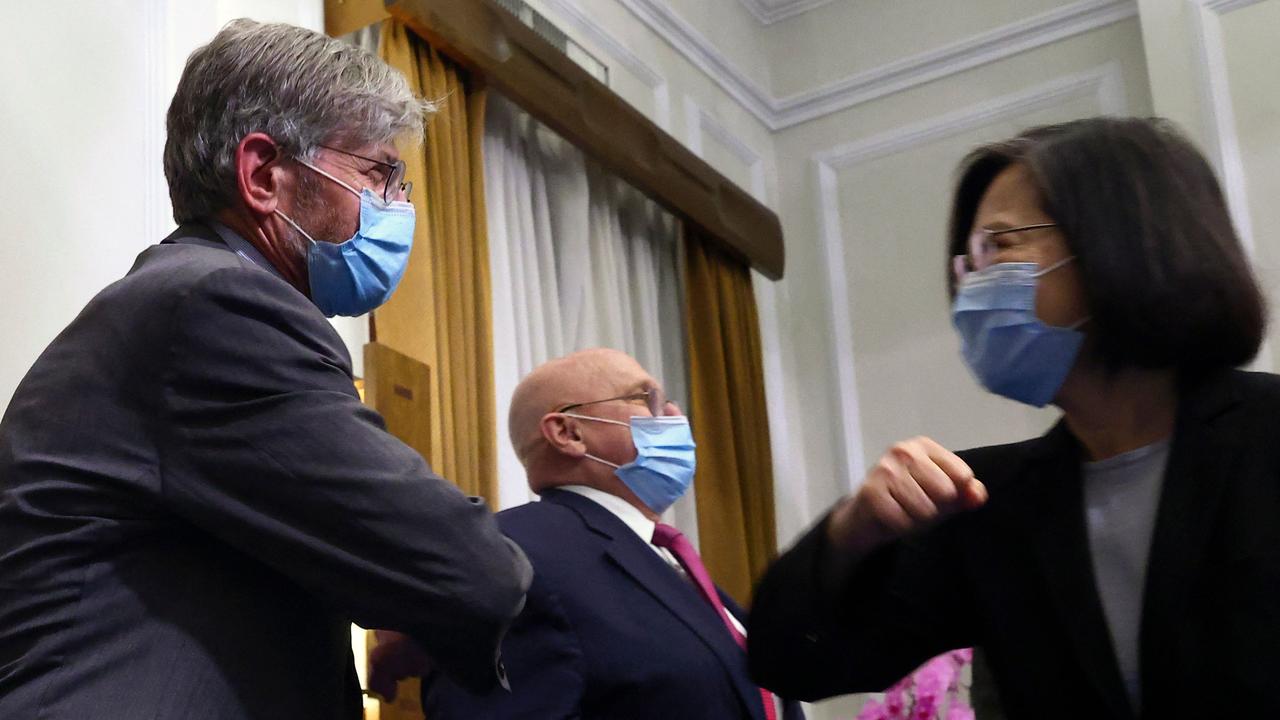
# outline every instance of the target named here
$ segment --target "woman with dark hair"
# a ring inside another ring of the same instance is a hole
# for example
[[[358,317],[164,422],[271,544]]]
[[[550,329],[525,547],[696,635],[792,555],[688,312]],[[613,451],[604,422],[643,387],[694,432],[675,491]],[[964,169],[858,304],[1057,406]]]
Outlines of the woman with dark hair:
[[[954,454],[926,437],[898,442],[883,455],[855,494],[840,503],[769,570],[757,590],[749,630],[749,653],[758,683],[801,700],[882,689],[928,658],[955,647],[982,647],[1009,718],[1221,717],[1226,706],[1239,716],[1280,717],[1280,490],[1280,377],[1235,369],[1255,356],[1266,328],[1264,303],[1232,225],[1218,184],[1205,160],[1171,125],[1161,120],[1095,118],[1029,130],[1010,140],[978,148],[963,161],[953,205],[947,255],[954,319],[966,363],[988,391],[1031,405],[1056,404],[1063,418],[1042,438]]]

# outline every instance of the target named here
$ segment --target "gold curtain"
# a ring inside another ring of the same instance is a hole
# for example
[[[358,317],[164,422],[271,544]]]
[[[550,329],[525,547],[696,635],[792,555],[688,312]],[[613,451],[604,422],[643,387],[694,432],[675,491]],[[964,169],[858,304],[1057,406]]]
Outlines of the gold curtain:
[[[432,372],[430,461],[434,469],[468,493],[497,501],[496,436],[489,258],[485,217],[482,153],[485,91],[470,84],[464,72],[396,20],[385,20],[380,30],[379,55],[407,77],[414,94],[441,102],[440,110],[428,119],[423,146],[403,149],[408,179],[414,183],[413,199],[418,212],[413,248],[407,270],[392,300],[374,312],[376,340],[427,364]]]
[[[754,583],[776,551],[773,478],[758,317],[749,266],[721,250],[695,228],[685,224],[686,289],[685,316],[689,359],[690,415],[698,448],[697,509],[701,556],[711,575],[731,596],[745,605]]]

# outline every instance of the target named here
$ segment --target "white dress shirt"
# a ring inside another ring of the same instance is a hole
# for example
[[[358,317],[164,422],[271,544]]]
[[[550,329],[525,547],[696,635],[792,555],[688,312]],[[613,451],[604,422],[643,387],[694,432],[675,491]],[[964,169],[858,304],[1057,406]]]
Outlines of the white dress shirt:
[[[622,498],[591,487],[576,485],[568,485],[557,488],[572,492],[593,501],[613,514],[635,533],[667,564],[689,583],[696,586],[682,565],[668,549],[656,546],[652,541],[656,525],[654,521],[649,519],[637,508]],[[730,620],[743,637],[746,637],[746,629],[732,613],[727,613]]]

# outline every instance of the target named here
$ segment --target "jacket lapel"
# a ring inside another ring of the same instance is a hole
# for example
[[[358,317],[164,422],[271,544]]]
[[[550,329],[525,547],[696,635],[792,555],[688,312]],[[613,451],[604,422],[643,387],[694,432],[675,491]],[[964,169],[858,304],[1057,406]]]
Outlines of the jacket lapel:
[[[1229,425],[1230,412],[1237,402],[1229,372],[1184,389],[1154,527],[1145,580],[1140,647],[1144,708],[1151,711],[1158,702],[1146,689],[1177,687],[1182,680],[1176,669],[1196,666],[1197,640],[1184,627],[1194,583],[1200,575],[1219,511],[1226,478],[1233,477],[1239,456],[1239,444]],[[1114,717],[1135,717],[1124,690],[1096,586],[1083,514],[1083,484],[1080,476],[1081,450],[1062,421],[1031,452],[1022,476],[1032,479],[1035,511],[1027,516],[1044,577],[1052,591],[1058,619],[1067,629],[1075,652],[1090,681]]]
[[[1184,627],[1192,613],[1187,602],[1195,596],[1194,583],[1200,577],[1228,478],[1235,477],[1241,454],[1237,434],[1230,431],[1230,412],[1238,400],[1226,373],[1184,393],[1153,533],[1143,603],[1143,619],[1140,637],[1143,687],[1148,688],[1176,688],[1186,675],[1176,669],[1194,667],[1202,660],[1198,636]]]
[[[551,490],[542,494],[542,502],[551,502],[573,508],[592,530],[606,539],[604,550],[609,558],[637,583],[681,621],[718,657],[731,678],[752,718],[764,720],[760,693],[745,671],[744,652],[729,633],[713,608],[700,596],[695,588],[683,579],[656,554],[652,549],[613,514],[589,499],[570,492]]]
[[[1059,422],[1035,447],[1028,458],[1029,466],[1019,475],[1029,479],[1032,509],[1026,516],[1040,571],[1051,592],[1058,622],[1065,627],[1071,646],[1093,689],[1103,701],[1110,717],[1121,718],[1133,717],[1123,685],[1103,610],[1098,596],[1084,519],[1083,483],[1080,474],[1081,451],[1063,422]]]

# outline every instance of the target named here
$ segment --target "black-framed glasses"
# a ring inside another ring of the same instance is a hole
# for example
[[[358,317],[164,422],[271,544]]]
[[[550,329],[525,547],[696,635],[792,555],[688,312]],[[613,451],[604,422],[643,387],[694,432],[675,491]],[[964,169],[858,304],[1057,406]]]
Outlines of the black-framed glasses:
[[[559,407],[555,412],[566,412],[573,409],[607,402],[620,401],[636,402],[644,400],[652,416],[659,417],[664,416],[667,399],[664,392],[659,388],[650,388],[645,390],[620,396],[597,400],[574,403]]]
[[[408,201],[413,186],[412,182],[404,182],[406,171],[406,165],[403,160],[398,160],[394,164],[368,157],[342,149],[322,144],[317,144],[320,147],[373,163],[388,169],[386,181],[382,195],[384,202],[389,203],[401,197]]]
[[[967,254],[953,257],[953,272],[957,282],[963,279],[968,273],[985,269],[993,264],[993,260],[999,249],[993,238],[1004,235],[1046,228],[1058,227],[1056,222],[1030,224],[1011,228],[997,229],[979,229],[970,234],[968,241]]]

